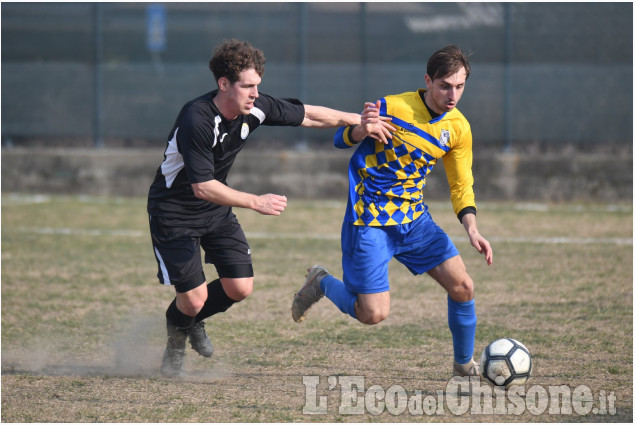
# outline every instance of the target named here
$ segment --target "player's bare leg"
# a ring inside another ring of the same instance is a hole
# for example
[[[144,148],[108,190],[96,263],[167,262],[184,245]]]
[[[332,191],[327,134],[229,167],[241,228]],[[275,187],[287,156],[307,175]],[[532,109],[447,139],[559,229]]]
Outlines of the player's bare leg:
[[[357,319],[362,323],[371,325],[379,323],[388,317],[390,310],[390,291],[385,291],[385,292],[369,294],[358,294],[355,308]]]
[[[474,297],[474,287],[473,282],[467,271],[462,259],[459,255],[445,261],[441,264],[429,271],[428,274],[438,282],[447,292],[450,297],[457,302],[471,301]]]
[[[176,292],[176,306],[180,312],[188,316],[194,317],[199,313],[205,303],[208,294],[207,290],[206,281],[204,283],[195,288],[183,293]]]
[[[247,297],[252,293],[253,287],[253,277],[249,277],[247,278],[221,278],[221,283],[226,294],[229,297],[235,301],[241,301]]]

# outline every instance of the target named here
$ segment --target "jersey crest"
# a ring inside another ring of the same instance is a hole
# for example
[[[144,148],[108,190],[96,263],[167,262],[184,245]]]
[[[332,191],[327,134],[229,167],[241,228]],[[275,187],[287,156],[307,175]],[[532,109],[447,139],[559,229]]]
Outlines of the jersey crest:
[[[442,128],[439,140],[440,144],[445,147],[449,146],[450,136],[450,132],[447,130]]]
[[[244,140],[248,137],[249,133],[249,126],[247,123],[243,123],[241,129],[240,136],[242,140]]]

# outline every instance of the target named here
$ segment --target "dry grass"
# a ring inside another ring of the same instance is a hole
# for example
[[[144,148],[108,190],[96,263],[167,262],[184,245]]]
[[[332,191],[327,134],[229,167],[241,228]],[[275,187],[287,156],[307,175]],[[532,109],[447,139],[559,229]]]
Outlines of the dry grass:
[[[431,204],[433,218],[453,236],[477,285],[477,356],[489,341],[506,335],[521,340],[531,349],[536,367],[529,384],[547,387],[551,385],[588,386],[596,398],[601,391],[615,394],[617,415],[512,415],[444,414],[413,416],[407,411],[397,417],[386,411],[379,415],[340,415],[340,385],[329,391],[329,376],[364,375],[366,389],[377,384],[385,390],[397,384],[411,396],[418,390],[429,396],[445,389],[451,372],[451,349],[444,292],[427,276],[414,277],[396,262],[391,265],[392,316],[378,326],[364,326],[344,316],[326,299],[315,306],[304,324],[294,324],[289,312],[292,295],[302,282],[305,268],[320,261],[338,276],[341,272],[338,235],[345,204],[319,201],[294,201],[281,217],[263,217],[249,211],[236,211],[251,241],[257,282],[251,297],[208,321],[207,328],[217,350],[213,359],[204,359],[188,351],[186,380],[167,380],[157,372],[164,344],[164,310],[173,296],[172,288],[159,287],[147,230],[144,200],[70,197],[37,198],[2,196],[2,422],[570,422],[631,422],[633,418],[633,285],[632,206],[484,204],[479,211],[479,230],[494,243],[495,263],[489,268],[465,240],[462,229],[446,203]],[[329,397],[326,415],[303,415],[307,392],[302,376],[320,376],[318,395]]]

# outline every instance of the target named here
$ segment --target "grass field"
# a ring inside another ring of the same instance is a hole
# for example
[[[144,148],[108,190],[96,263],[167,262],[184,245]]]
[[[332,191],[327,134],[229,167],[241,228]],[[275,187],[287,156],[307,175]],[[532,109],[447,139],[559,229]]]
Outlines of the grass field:
[[[308,266],[319,262],[340,276],[339,231],[345,204],[331,201],[292,201],[282,217],[264,217],[250,211],[236,210],[251,243],[256,274],[255,289],[249,298],[207,321],[207,329],[217,351],[212,359],[204,359],[188,349],[186,380],[167,380],[157,373],[165,343],[164,310],[173,297],[173,289],[159,286],[147,228],[144,199],[20,196],[2,195],[2,422],[629,422],[633,421],[633,205],[611,205],[482,203],[478,215],[480,232],[494,245],[494,263],[490,268],[469,244],[448,202],[430,204],[433,217],[453,237],[476,284],[477,315],[476,357],[490,340],[508,336],[522,341],[533,353],[534,373],[527,385],[537,390],[558,386],[570,387],[574,404],[601,409],[568,413],[554,407],[479,413],[478,405],[459,415],[448,406],[454,395],[444,392],[451,373],[451,337],[447,326],[445,293],[427,276],[412,277],[398,262],[391,263],[391,317],[377,326],[365,326],[344,316],[326,299],[314,306],[305,322],[296,325],[290,317],[290,304]],[[419,394],[437,403],[437,410],[395,409],[395,399],[382,400],[374,390],[404,389],[409,401]],[[339,410],[351,402],[342,391],[352,376],[364,379],[364,392],[352,404],[364,407],[361,415]],[[322,408],[324,414],[304,414],[305,406]],[[303,383],[306,376],[320,380],[312,387]],[[578,389],[588,387],[592,394],[589,402]],[[217,277],[211,267],[206,268],[208,279]]]

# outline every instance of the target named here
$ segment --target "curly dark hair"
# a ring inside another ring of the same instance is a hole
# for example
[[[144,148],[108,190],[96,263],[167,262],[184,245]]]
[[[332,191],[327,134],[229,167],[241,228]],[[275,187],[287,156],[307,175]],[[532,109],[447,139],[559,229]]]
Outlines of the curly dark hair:
[[[261,78],[264,73],[265,56],[262,51],[252,46],[249,42],[232,39],[226,40],[215,50],[213,57],[209,60],[209,68],[213,74],[217,82],[222,77],[226,77],[232,84],[238,81],[240,72],[253,67]]]
[[[466,72],[466,81],[470,74],[470,64],[468,56],[458,47],[454,45],[449,45],[435,52],[429,59],[427,65],[427,73],[432,80],[445,77],[459,71],[461,67],[464,67]]]

